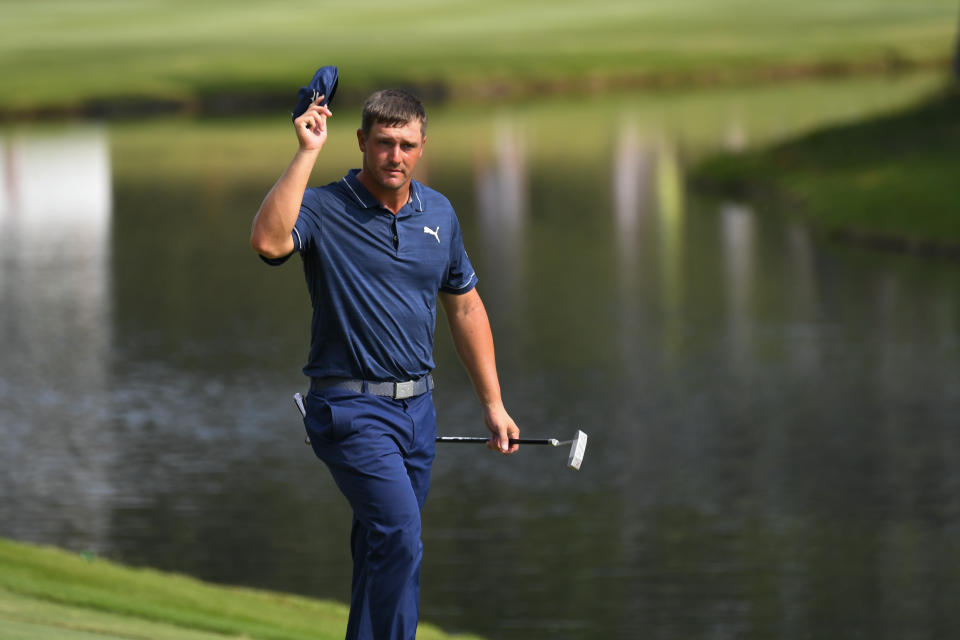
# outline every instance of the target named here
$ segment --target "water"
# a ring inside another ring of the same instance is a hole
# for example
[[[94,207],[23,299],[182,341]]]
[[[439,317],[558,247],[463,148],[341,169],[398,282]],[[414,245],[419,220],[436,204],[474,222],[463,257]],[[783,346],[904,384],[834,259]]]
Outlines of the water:
[[[565,452],[528,447],[509,459],[467,445],[440,448],[424,519],[423,619],[491,638],[943,638],[960,630],[960,471],[960,265],[827,243],[801,224],[734,202],[709,200],[685,188],[686,167],[718,147],[739,148],[903,104],[932,86],[928,77],[711,92],[619,96],[592,100],[433,111],[422,177],[456,203],[494,327],[501,379],[508,408],[529,437],[569,437],[579,427],[591,435],[582,471],[567,470]],[[290,395],[301,388],[309,315],[298,264],[271,271],[245,245],[252,214],[293,151],[288,124],[278,119],[219,122],[166,121],[9,130],[2,139],[0,422],[0,535],[67,547],[213,580],[346,600],[349,586],[348,508],[303,439]],[[437,350],[437,405],[444,434],[481,434],[479,410],[441,318]],[[359,158],[350,139],[357,118],[341,112],[315,183],[336,179]]]

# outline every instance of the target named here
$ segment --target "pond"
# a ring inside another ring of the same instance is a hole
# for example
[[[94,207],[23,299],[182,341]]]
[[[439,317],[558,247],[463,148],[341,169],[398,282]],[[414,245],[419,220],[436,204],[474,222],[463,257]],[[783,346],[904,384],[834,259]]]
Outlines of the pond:
[[[659,638],[946,637],[960,625],[960,264],[834,245],[791,218],[700,195],[687,187],[686,170],[707,153],[757,145],[908,104],[936,86],[936,77],[909,76],[707,91],[678,91],[511,104],[432,108],[421,178],[455,203],[493,325],[505,402],[527,437],[568,437],[581,428],[591,439],[581,471],[567,470],[565,452],[529,446],[507,459],[478,447],[440,447],[425,512],[422,617],[445,628],[497,638]],[[349,593],[349,510],[323,467],[305,444],[291,394],[302,389],[310,311],[298,263],[267,269],[247,247],[251,217],[295,150],[289,121],[282,115],[224,120],[171,119],[6,128],[0,148],[0,322],[4,330],[0,362],[0,534],[226,582],[346,601]],[[436,401],[443,434],[483,435],[479,407],[441,317],[437,337]],[[360,160],[355,146],[356,111],[346,107],[331,120],[331,137],[312,182],[334,181]]]

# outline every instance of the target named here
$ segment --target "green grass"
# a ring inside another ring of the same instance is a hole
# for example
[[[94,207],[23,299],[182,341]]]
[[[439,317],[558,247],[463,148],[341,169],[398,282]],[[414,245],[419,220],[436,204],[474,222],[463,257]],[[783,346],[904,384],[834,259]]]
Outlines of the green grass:
[[[347,608],[341,604],[258,590],[213,585],[180,575],[165,574],[154,570],[129,568],[97,557],[0,539],[0,638],[7,640],[78,640],[82,639],[211,640],[229,638],[275,640],[342,639],[346,624]],[[448,635],[429,625],[421,624],[417,638],[439,640],[469,637]]]
[[[960,159],[960,89],[952,86],[913,106],[856,123],[829,127],[772,147],[738,155],[730,154],[706,160],[695,172],[695,181],[707,188],[763,201],[766,206],[803,217],[829,233],[909,249],[954,251],[960,248],[960,189],[956,188]]]
[[[808,0],[802,3],[778,3],[765,0],[560,0],[412,1],[403,3],[330,1],[324,2],[237,0],[230,2],[91,0],[4,0],[0,26],[0,77],[4,78],[0,109],[70,108],[93,100],[138,97],[187,101],[225,91],[234,94],[291,94],[322,64],[339,65],[345,91],[364,91],[375,84],[407,82],[438,86],[453,96],[482,96],[501,90],[536,93],[549,88],[655,83],[716,82],[851,68],[882,68],[947,61],[953,48],[958,6],[955,0]]]

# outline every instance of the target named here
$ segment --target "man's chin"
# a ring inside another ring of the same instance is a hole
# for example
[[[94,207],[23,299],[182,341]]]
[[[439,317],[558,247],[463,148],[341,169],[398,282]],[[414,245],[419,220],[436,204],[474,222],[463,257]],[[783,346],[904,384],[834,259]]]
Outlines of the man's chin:
[[[381,180],[381,185],[386,188],[397,189],[401,188],[406,185],[407,181],[408,181],[406,176],[402,174],[387,173],[382,175]]]

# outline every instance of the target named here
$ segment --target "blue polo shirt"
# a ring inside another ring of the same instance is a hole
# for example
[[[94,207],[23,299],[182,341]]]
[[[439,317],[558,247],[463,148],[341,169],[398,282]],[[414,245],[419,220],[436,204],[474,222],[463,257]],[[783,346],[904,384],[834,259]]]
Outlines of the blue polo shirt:
[[[433,350],[438,290],[462,295],[475,287],[478,281],[463,245],[459,222],[449,201],[441,193],[412,180],[411,199],[396,215],[383,207],[355,177],[360,170],[353,169],[338,182],[306,190],[293,234],[295,249],[300,255],[313,308],[311,346],[304,374],[313,377],[342,377],[381,381],[400,381],[421,377],[434,369]],[[266,262],[281,265],[289,257]]]

